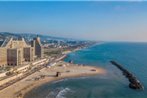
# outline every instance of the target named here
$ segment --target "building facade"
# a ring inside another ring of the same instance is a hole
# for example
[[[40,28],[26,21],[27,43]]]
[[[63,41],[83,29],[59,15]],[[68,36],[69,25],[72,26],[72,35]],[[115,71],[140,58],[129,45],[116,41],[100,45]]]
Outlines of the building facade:
[[[8,39],[4,41],[0,48],[0,66],[7,66],[5,65],[11,66],[15,66],[22,65],[24,61],[25,62],[30,62],[35,61],[33,60],[37,57],[38,58],[42,58],[43,56],[43,51],[42,53],[43,49],[40,41],[40,38],[38,37],[36,38],[35,38],[31,41],[31,45],[29,45],[25,42],[24,38],[18,39],[20,40],[15,40],[12,38]]]
[[[27,47],[23,48],[24,50],[23,49],[24,53],[23,54],[25,61],[29,62],[34,61],[35,52],[34,47]]]
[[[22,65],[22,63],[24,60],[22,53],[23,52],[21,48],[9,48],[11,49],[7,49],[7,64],[13,66]]]
[[[7,64],[7,49],[5,48],[1,48],[0,46],[0,66],[6,66]]]
[[[40,39],[37,35],[36,39],[35,37],[31,43],[31,46],[34,47],[35,51],[35,55],[40,58],[43,58],[43,50]]]

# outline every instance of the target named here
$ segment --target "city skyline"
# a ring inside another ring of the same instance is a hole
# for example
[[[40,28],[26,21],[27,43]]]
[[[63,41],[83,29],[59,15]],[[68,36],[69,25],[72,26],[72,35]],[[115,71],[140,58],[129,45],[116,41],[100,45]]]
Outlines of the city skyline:
[[[111,41],[141,41],[146,42],[147,40],[147,32],[146,28],[147,22],[146,16],[147,18],[147,11],[146,13],[147,7],[147,2],[0,2],[0,14],[1,12],[0,19],[1,22],[0,27],[0,32],[5,32],[34,33],[42,33],[40,34],[55,36],[60,37],[64,37],[78,39],[96,40]]]

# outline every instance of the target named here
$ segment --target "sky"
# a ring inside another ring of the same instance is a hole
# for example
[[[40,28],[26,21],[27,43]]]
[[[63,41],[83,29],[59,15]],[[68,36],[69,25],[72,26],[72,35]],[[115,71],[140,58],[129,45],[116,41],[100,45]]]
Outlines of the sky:
[[[40,33],[46,35],[71,38],[78,39],[98,40],[107,41],[128,41],[147,42],[147,2],[140,1],[134,2],[135,1],[129,2],[97,2],[95,1],[87,2],[41,2],[37,1],[39,2],[0,2],[0,32],[6,32],[29,33]]]

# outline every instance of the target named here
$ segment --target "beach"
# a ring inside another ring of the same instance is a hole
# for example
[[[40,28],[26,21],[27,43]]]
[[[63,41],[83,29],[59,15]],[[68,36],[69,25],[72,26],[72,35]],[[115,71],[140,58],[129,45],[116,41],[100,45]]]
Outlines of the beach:
[[[75,64],[67,63],[63,61],[59,61],[53,66],[49,66],[42,69],[36,72],[21,80],[4,89],[0,91],[0,98],[24,98],[24,95],[28,92],[34,88],[42,85],[43,84],[55,81],[62,79],[69,78],[77,77],[88,76],[92,76],[100,74],[104,74],[107,72],[103,69],[98,67],[94,67],[85,65],[79,65]],[[57,78],[56,76],[57,72],[60,72],[60,74]]]

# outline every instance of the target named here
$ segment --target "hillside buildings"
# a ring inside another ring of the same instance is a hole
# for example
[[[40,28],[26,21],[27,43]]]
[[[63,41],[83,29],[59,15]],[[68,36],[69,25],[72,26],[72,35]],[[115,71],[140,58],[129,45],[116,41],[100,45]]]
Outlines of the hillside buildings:
[[[21,65],[25,62],[31,62],[35,60],[33,59],[42,58],[43,58],[43,50],[40,39],[38,36],[32,40],[30,45],[26,43],[26,40],[25,42],[24,38],[19,39],[15,40],[16,39],[10,38],[8,39],[3,42],[0,48],[0,66],[16,66]]]

